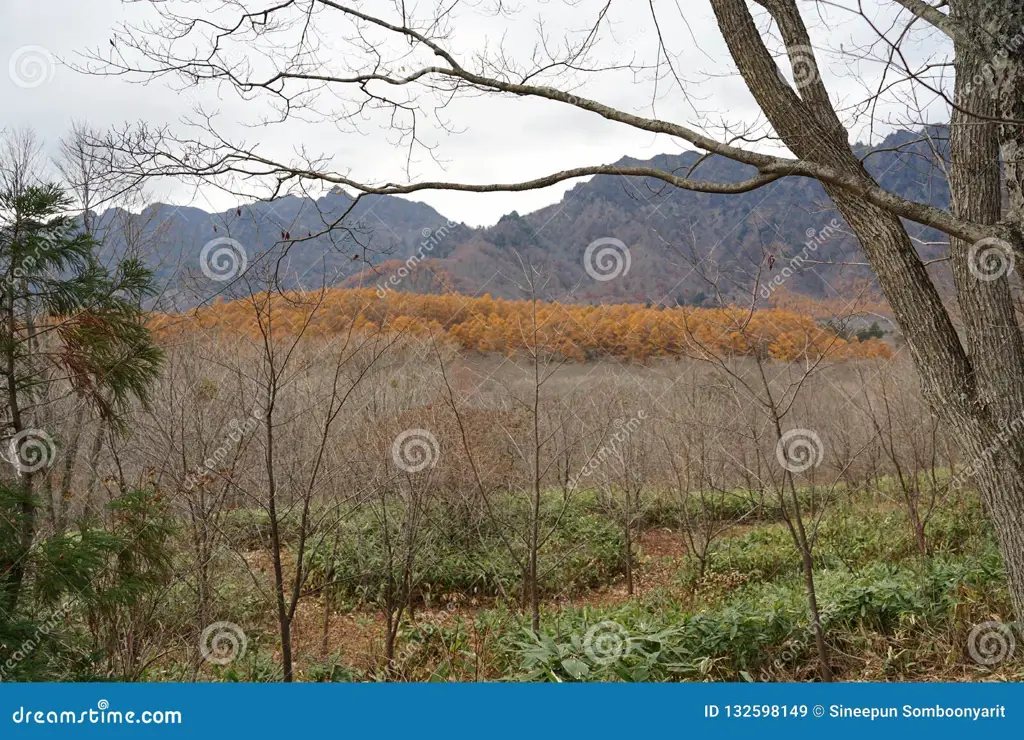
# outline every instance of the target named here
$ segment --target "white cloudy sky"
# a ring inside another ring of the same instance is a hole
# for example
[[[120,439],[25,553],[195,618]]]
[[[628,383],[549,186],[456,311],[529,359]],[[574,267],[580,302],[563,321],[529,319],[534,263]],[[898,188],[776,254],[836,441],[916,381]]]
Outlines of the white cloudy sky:
[[[138,24],[157,19],[148,0],[0,0],[0,58],[9,74],[0,75],[3,128],[32,127],[51,149],[76,118],[100,129],[139,120],[178,126],[196,104],[217,112],[218,126],[235,137],[258,142],[267,152],[288,160],[299,141],[307,149],[330,157],[335,169],[367,182],[402,181],[408,150],[394,145],[394,136],[378,118],[369,117],[356,132],[341,130],[330,122],[306,123],[299,121],[250,128],[266,111],[261,102],[242,102],[233,92],[211,88],[183,91],[167,77],[141,85],[117,78],[82,75],[58,61],[41,85],[19,86],[17,65],[27,52],[73,63],[90,48],[109,53],[109,41],[120,24]],[[459,100],[444,111],[457,132],[449,134],[425,122],[420,132],[444,164],[440,167],[422,151],[413,152],[412,179],[443,179],[469,182],[518,181],[568,167],[612,162],[626,155],[641,158],[680,150],[680,142],[639,132],[552,102],[478,97]],[[756,109],[741,82],[734,76],[707,0],[675,0],[656,5],[663,32],[671,41],[675,64],[688,80],[689,103],[665,82],[653,108],[651,81],[625,73],[579,76],[580,93],[631,111],[689,123],[757,120]],[[520,0],[513,18],[482,14],[470,7],[454,16],[452,46],[468,59],[476,52],[503,47],[525,64],[542,28],[551,44],[590,25],[605,0]],[[803,3],[831,90],[842,106],[852,105],[864,98],[863,80],[876,80],[882,66],[867,62],[845,63],[832,52],[872,41],[874,33],[862,19],[834,8],[828,11]],[[511,209],[526,212],[558,200],[570,183],[540,191],[520,194],[461,194],[437,192],[417,196],[449,217],[475,225],[489,224]],[[600,55],[611,61],[650,60],[655,52],[654,28],[646,0],[615,1],[601,30]],[[211,209],[232,207],[237,198],[209,188],[198,194],[180,185],[165,183],[154,186],[159,199]],[[910,50],[915,62],[943,51],[933,34],[921,33]],[[874,0],[868,12],[887,24],[895,14],[892,0]],[[900,108],[894,97],[891,106],[882,108],[875,134],[883,134]],[[206,0],[170,0],[193,14]],[[942,108],[920,99],[932,121],[942,118]],[[868,137],[865,121],[851,122],[854,138]],[[327,45],[319,53],[328,61],[345,50]],[[232,0],[251,9],[270,3],[265,0]],[[357,3],[364,8],[389,8],[387,0]],[[210,12],[223,7],[223,0],[208,0]],[[322,28],[328,39],[334,29],[328,23]]]

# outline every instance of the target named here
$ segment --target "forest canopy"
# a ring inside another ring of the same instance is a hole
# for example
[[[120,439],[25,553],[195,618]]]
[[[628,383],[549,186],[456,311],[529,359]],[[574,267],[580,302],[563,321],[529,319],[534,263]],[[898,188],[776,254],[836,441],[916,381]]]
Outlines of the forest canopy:
[[[710,353],[737,356],[753,355],[784,361],[811,359],[872,359],[892,357],[892,348],[879,338],[845,339],[834,325],[821,325],[810,315],[783,309],[750,311],[740,307],[708,308],[681,307],[653,308],[632,304],[588,306],[549,302],[537,304],[538,342],[553,354],[579,361],[609,357],[638,361],[661,357],[693,356]],[[189,313],[154,317],[151,327],[162,337],[188,336],[197,329],[207,333],[237,335],[259,331],[258,316],[269,317],[272,334],[286,336],[308,323],[309,336],[329,338],[350,330],[401,332],[415,336],[431,334],[448,338],[463,350],[510,355],[532,345],[532,302],[456,295],[429,295],[392,292],[381,298],[371,289],[332,289],[322,293],[268,293],[233,301],[219,300]]]

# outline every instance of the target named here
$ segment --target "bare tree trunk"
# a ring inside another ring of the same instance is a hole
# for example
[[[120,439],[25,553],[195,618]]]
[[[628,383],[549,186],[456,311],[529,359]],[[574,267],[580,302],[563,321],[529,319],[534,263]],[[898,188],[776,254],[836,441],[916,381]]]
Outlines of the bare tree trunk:
[[[81,433],[84,425],[87,409],[84,404],[78,407],[73,423],[71,436],[63,455],[63,469],[58,494],[59,500],[57,504],[57,520],[56,525],[59,531],[63,531],[67,524],[67,516],[68,502],[71,497],[72,480],[81,440]]]
[[[19,506],[22,517],[19,546],[15,559],[5,574],[2,584],[7,596],[7,602],[4,607],[7,613],[14,614],[21,594],[25,576],[25,562],[35,537],[36,511],[34,500],[33,474],[30,470],[20,471],[18,475],[22,499]],[[16,361],[15,349],[12,345],[6,351],[4,374],[8,409],[13,440],[26,429],[18,386],[19,372]],[[8,336],[12,338],[17,337],[17,323],[15,299],[12,291],[9,301],[4,305]],[[20,469],[22,449],[16,447],[11,462]]]
[[[99,462],[107,427],[107,421],[101,418],[95,431],[95,435],[88,459],[89,476],[86,488],[85,513],[88,517],[99,510],[95,505],[95,499],[97,495],[100,480],[99,471]]]
[[[273,424],[273,413],[276,400],[276,376],[273,371],[271,358],[270,382],[266,408],[264,412],[265,454],[268,494],[268,509],[274,577],[274,589],[282,654],[283,680],[289,682],[293,681],[291,626],[286,604],[285,585],[281,553],[282,549],[277,504],[277,486],[274,455],[275,447]]]
[[[958,0],[951,3],[951,16],[961,22],[961,38],[956,41],[956,102],[951,122],[949,179],[953,214],[985,224],[996,224],[1003,218],[1019,230],[1024,224],[1023,126],[982,121],[984,115],[1024,120],[1024,48],[1005,48],[1006,41],[1019,33],[1024,21],[1024,6],[1015,0]],[[952,266],[974,377],[972,418],[966,421],[937,411],[950,425],[968,464],[980,460],[979,487],[997,532],[1016,612],[1024,616],[1024,470],[1024,449],[1018,433],[1003,437],[1007,426],[1019,423],[1024,415],[1024,340],[1017,322],[1007,279],[980,280],[971,268],[977,261],[970,245],[959,239],[951,239]],[[1003,215],[1001,152],[1004,160],[1009,211]]]
[[[627,595],[631,597],[634,595],[633,557],[632,527],[627,519],[624,529],[625,541],[625,564],[627,588]]]
[[[820,616],[820,610],[818,605],[814,578],[813,561],[810,550],[807,546],[800,547],[806,589],[812,622],[822,679],[825,682],[831,682],[833,678],[828,648],[825,642],[824,632]],[[795,518],[800,521],[799,515]]]
[[[813,545],[804,525],[803,513],[795,480],[788,468],[783,475],[779,496],[780,512],[789,530],[800,555],[805,583],[805,587],[819,661],[822,681],[830,683],[833,679],[829,652],[825,639],[816,592],[816,586],[814,578]],[[780,443],[783,437],[782,422],[778,404],[773,396],[770,382],[765,374],[762,358],[756,357],[757,367],[767,402],[767,407],[775,434],[776,443]],[[787,484],[792,499],[793,513],[791,517],[785,499]]]
[[[329,637],[331,606],[331,598],[333,591],[333,583],[335,576],[334,564],[337,551],[339,536],[337,531],[335,531],[332,542],[332,546],[329,564],[324,575],[322,620],[321,651],[322,655],[326,656],[329,648]]]
[[[529,582],[531,625],[534,632],[540,632],[540,600],[538,580],[538,561],[541,535],[540,524],[542,497],[541,463],[542,443],[540,431],[540,398],[541,386],[539,353],[541,349],[538,333],[537,298],[534,292],[531,296],[532,304],[532,354],[534,378],[532,406],[533,462],[532,498],[529,564]]]

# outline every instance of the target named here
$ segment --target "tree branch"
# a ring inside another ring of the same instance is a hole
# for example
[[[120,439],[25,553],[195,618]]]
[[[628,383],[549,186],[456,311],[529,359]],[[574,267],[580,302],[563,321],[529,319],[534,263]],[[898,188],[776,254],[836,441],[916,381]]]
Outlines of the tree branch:
[[[922,0],[896,0],[894,1],[918,17],[944,33],[950,38],[959,43],[970,44],[971,40],[969,36],[963,33],[952,18],[937,9],[948,4],[944,2],[937,6],[933,6]]]

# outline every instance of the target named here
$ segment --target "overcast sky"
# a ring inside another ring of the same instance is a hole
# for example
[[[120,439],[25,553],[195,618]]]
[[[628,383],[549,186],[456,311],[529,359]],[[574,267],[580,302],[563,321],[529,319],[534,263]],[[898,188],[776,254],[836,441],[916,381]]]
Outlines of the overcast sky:
[[[157,19],[149,2],[123,4],[118,0],[0,0],[0,57],[8,66],[0,80],[4,128],[32,127],[51,149],[76,118],[101,129],[137,120],[178,125],[196,105],[215,111],[223,129],[286,160],[298,143],[332,158],[334,168],[363,181],[403,181],[408,148],[394,146],[394,135],[379,118],[369,117],[358,131],[341,130],[330,122],[306,123],[295,121],[252,128],[266,112],[261,102],[243,102],[233,92],[211,88],[183,90],[169,77],[141,85],[117,78],[84,75],[61,64],[92,48],[106,53],[117,26]],[[682,149],[678,141],[638,132],[553,102],[485,96],[460,100],[444,110],[445,118],[459,130],[450,134],[421,120],[421,135],[443,162],[443,169],[422,150],[412,151],[412,179],[443,179],[469,182],[518,181],[568,167],[613,162],[626,155],[644,159]],[[700,120],[755,121],[756,109],[740,80],[735,78],[707,0],[682,0],[663,4],[662,30],[672,42],[677,67],[691,82],[689,103],[666,83],[652,109],[653,88],[648,76],[637,78],[627,72],[582,76],[580,93],[627,110],[692,124]],[[590,25],[604,1],[521,0],[514,19],[468,11],[453,18],[453,47],[467,55],[502,45],[524,63],[537,42],[541,21],[548,40],[555,42]],[[877,79],[879,64],[839,64],[827,51],[871,41],[872,31],[862,20],[835,10],[822,20],[807,11],[829,86],[836,100],[849,106],[864,98],[863,79]],[[439,192],[417,196],[450,218],[476,225],[491,224],[508,211],[528,212],[558,200],[571,183],[541,191],[516,194],[460,194]],[[601,58],[616,62],[653,59],[655,30],[645,1],[627,0],[614,4],[602,28]],[[158,199],[214,210],[234,206],[237,198],[209,188],[199,193],[165,182],[155,187]],[[924,34],[913,49],[917,59],[942,51],[933,36]],[[891,0],[877,0],[876,17],[888,20],[893,14]],[[865,139],[869,133],[863,121],[852,126],[854,138]],[[922,100],[933,120],[943,115],[941,108]],[[339,47],[320,50],[323,58],[346,53]],[[363,8],[387,7],[385,0],[374,0]],[[259,0],[242,0],[248,8],[263,7]],[[881,119],[890,118],[898,108],[883,109]],[[875,135],[884,134],[890,127],[884,120]],[[181,6],[193,13],[199,2]],[[223,3],[210,0],[210,10]]]

